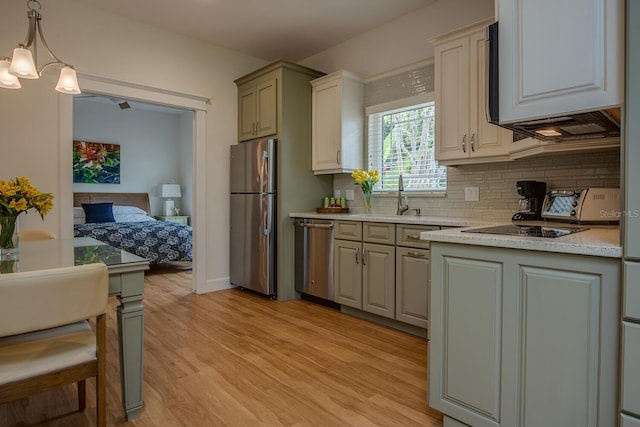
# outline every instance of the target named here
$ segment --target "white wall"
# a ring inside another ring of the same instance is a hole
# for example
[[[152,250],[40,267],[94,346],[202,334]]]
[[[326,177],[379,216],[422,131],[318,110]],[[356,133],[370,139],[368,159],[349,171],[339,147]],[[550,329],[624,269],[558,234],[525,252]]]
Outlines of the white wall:
[[[73,192],[138,192],[149,193],[151,209],[150,215],[163,215],[163,199],[159,198],[157,192],[158,185],[164,183],[179,183],[186,193],[186,184],[182,177],[192,175],[192,160],[190,156],[183,162],[183,147],[191,147],[193,138],[190,125],[192,118],[192,111],[176,114],[143,110],[134,108],[121,110],[116,103],[108,104],[95,102],[88,99],[76,99],[74,103],[73,134],[74,140],[119,144],[121,160],[120,184],[73,184]],[[177,198],[175,202],[185,216],[190,214],[190,203]],[[189,121],[189,127],[184,126],[185,121]],[[182,115],[187,116],[184,121]]]
[[[355,37],[339,45],[326,50],[303,60],[300,64],[328,73],[341,69],[352,71],[366,78],[433,57],[433,48],[429,40],[439,35],[493,16],[494,0],[440,0],[422,9]]]
[[[206,266],[206,282],[228,281],[229,260],[228,163],[229,146],[237,141],[237,92],[233,80],[264,65],[264,61],[78,4],[70,0],[58,0],[54,2],[42,2],[43,25],[48,44],[60,58],[73,64],[80,71],[97,76],[209,98],[206,122],[206,202],[205,215],[206,225],[207,259],[202,261]],[[62,235],[69,235],[70,230],[62,230],[61,213],[71,215],[71,170],[65,166],[69,161],[60,158],[60,105],[59,94],[53,90],[57,72],[49,71],[39,80],[23,81],[23,89],[15,91],[0,89],[0,179],[9,179],[17,175],[27,175],[41,190],[55,193],[54,209],[45,219],[44,227],[36,214],[30,214],[21,219],[21,225],[43,227]],[[23,41],[27,26],[25,1],[3,1],[0,17],[0,54],[9,56],[17,43]]]

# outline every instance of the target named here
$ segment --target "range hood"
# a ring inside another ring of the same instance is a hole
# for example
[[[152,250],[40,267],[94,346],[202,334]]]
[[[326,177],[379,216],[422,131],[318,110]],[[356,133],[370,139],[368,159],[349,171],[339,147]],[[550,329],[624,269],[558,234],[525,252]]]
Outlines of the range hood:
[[[529,120],[511,123],[498,123],[492,120],[491,122],[525,137],[531,137],[546,141],[564,141],[609,138],[620,138],[620,108],[613,109],[562,115],[553,117]]]
[[[597,110],[566,113],[545,117],[539,117],[515,122],[503,123],[499,122],[499,83],[498,42],[498,22],[488,26],[488,46],[487,119],[491,123],[513,131],[515,139],[530,137],[545,141],[553,142],[613,138],[620,138],[620,127],[621,111],[620,107],[608,107]]]

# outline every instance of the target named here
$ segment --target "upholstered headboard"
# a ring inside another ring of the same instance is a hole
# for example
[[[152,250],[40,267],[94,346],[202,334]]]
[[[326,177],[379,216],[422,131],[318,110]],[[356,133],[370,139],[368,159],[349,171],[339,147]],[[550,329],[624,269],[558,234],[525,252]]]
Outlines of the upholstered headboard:
[[[81,192],[79,193],[74,193],[74,207],[80,207],[82,203],[100,203],[111,202],[117,206],[134,206],[144,210],[145,212],[150,213],[149,193],[93,193]]]

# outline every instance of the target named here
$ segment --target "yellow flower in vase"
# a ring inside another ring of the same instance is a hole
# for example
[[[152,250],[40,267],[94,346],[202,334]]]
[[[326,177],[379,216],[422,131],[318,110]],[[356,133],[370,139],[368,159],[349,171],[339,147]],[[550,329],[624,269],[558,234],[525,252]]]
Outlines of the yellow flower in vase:
[[[17,255],[16,240],[16,224],[18,216],[22,213],[26,212],[30,209],[35,209],[43,220],[45,215],[53,208],[53,195],[49,193],[43,193],[31,184],[30,180],[24,177],[18,177],[13,180],[6,181],[0,180],[0,258],[8,258]]]
[[[355,181],[355,185],[359,185],[361,187],[364,197],[365,209],[367,213],[371,211],[371,197],[374,185],[379,181],[379,172],[375,170],[364,171],[356,169],[351,175]]]

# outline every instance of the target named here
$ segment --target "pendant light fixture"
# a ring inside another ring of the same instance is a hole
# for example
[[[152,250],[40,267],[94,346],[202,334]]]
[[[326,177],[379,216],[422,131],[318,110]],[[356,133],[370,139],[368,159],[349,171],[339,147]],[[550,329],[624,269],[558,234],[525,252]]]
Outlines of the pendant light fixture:
[[[56,65],[61,66],[60,76],[55,90],[68,94],[77,94],[81,93],[77,79],[75,70],[73,66],[62,61],[50,50],[44,37],[41,25],[41,16],[39,12],[41,5],[38,0],[27,0],[27,6],[28,10],[27,15],[29,22],[28,31],[24,43],[19,44],[13,51],[13,56],[8,58],[0,58],[0,87],[10,89],[19,89],[21,85],[19,79],[38,79],[46,69]],[[37,40],[38,36],[47,52],[54,60],[46,64],[38,70],[37,65]]]

